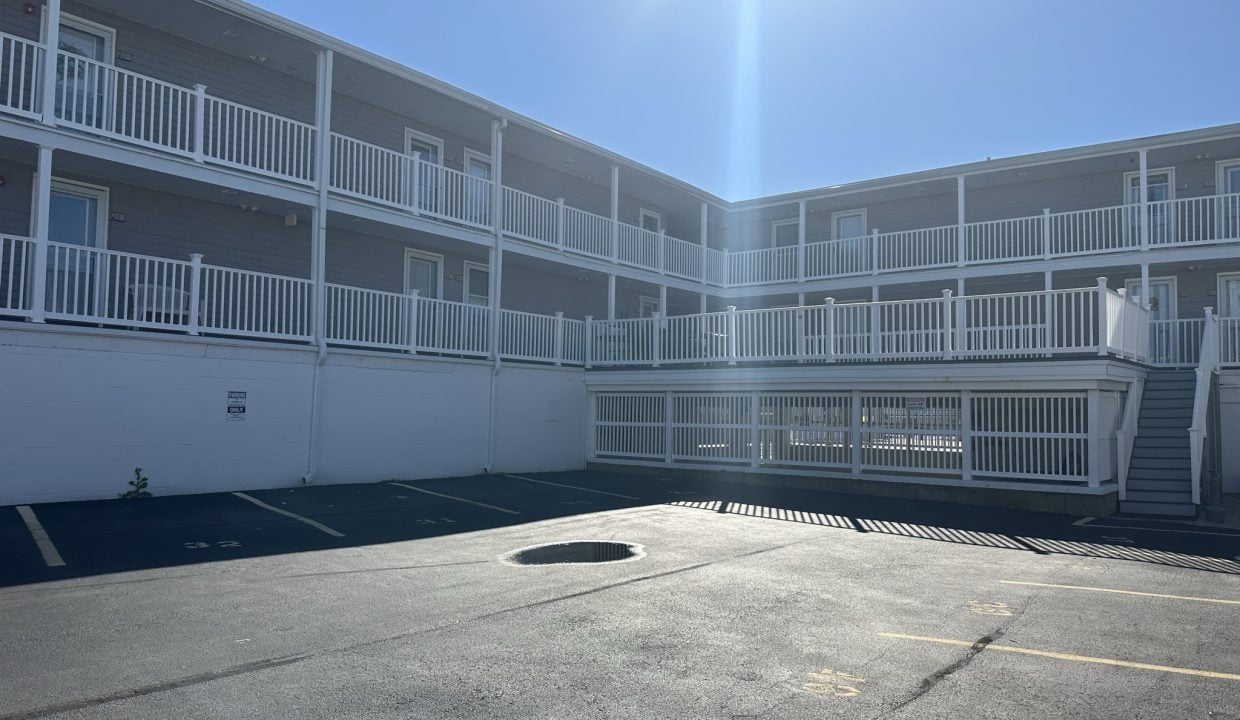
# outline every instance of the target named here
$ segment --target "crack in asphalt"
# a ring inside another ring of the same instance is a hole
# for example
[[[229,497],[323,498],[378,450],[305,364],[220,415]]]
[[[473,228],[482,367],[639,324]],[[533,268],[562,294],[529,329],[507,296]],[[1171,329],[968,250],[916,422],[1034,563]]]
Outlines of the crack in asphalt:
[[[325,656],[345,653],[435,632],[451,627],[469,624],[522,610],[544,606],[616,588],[687,572],[788,547],[799,543],[787,543],[737,554],[717,560],[695,564],[607,584],[602,586],[508,608],[461,620],[455,620],[430,627],[346,646],[257,661],[221,670],[193,675],[160,683],[132,688],[100,696],[58,704],[12,714],[0,715],[0,720],[30,720],[205,683],[249,673],[271,669]]]
[[[880,720],[888,717],[916,701],[925,695],[946,678],[964,668],[979,654],[988,646],[1003,636],[1005,629],[1001,628],[975,641],[966,654],[952,663],[924,678],[911,695],[907,698],[876,716],[871,720]]]

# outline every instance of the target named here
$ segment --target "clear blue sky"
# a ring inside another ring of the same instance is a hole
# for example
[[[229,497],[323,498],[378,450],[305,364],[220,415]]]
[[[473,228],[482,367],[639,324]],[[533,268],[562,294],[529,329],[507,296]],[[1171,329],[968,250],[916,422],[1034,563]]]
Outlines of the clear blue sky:
[[[526,0],[251,0],[271,10],[380,54],[730,199],[741,199],[983,159],[1240,121],[1240,0]]]

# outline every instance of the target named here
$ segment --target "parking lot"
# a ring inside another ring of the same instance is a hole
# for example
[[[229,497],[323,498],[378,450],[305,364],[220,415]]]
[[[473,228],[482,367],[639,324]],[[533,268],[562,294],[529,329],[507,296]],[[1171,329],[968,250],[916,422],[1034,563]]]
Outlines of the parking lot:
[[[1220,528],[1117,518],[1081,518],[648,476],[581,471],[350,485],[0,508],[0,718],[57,718],[824,717],[907,718],[1009,717],[1240,718],[1240,533]],[[502,553],[541,542],[614,539],[643,545],[647,556],[617,564],[514,567],[496,561]]]

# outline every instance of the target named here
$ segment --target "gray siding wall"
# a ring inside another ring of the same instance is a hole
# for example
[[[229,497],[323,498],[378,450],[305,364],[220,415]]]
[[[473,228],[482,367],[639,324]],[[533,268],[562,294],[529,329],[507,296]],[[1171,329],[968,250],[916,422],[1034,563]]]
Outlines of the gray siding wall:
[[[116,30],[116,51],[128,55],[130,59],[116,58],[118,67],[190,88],[197,83],[206,84],[208,94],[305,122],[313,122],[315,90],[312,84],[266,66],[201,45],[188,38],[169,34],[115,15],[71,1],[62,3],[62,11],[111,27]],[[30,37],[38,37],[37,18]]]

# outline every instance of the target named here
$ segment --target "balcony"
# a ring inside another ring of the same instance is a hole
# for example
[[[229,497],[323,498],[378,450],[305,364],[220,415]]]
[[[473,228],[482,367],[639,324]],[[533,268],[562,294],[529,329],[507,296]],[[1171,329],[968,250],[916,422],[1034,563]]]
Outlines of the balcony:
[[[500,218],[493,215],[493,182],[338,133],[330,134],[328,188],[331,194],[478,231],[493,232],[497,222],[506,237],[543,248],[722,288],[761,286],[965,266],[974,266],[1240,241],[1240,195],[1219,195],[1148,203],[1143,220],[1139,206],[1127,205],[884,233],[801,245],[729,253],[625,223],[510,187],[502,187]],[[56,53],[61,80],[53,89],[57,125],[174,155],[196,162],[231,168],[304,187],[316,186],[318,131],[314,126],[213,96],[204,86],[184,87],[64,52]],[[31,119],[41,118],[40,70],[47,50],[36,42],[0,32],[0,112]]]

